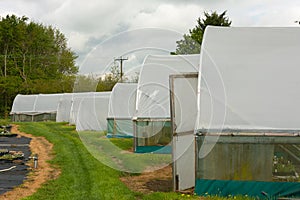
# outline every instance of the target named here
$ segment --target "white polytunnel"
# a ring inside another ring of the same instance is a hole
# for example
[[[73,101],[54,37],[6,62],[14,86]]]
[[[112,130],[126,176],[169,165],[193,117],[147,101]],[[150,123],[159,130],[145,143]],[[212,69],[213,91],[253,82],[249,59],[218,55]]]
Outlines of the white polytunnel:
[[[11,111],[12,121],[46,121],[48,120],[55,121],[58,104],[60,98],[61,98],[62,94],[49,94],[27,95],[22,95],[20,94],[15,97]]]
[[[133,137],[133,124],[132,119],[135,109],[136,97],[137,83],[117,83],[114,87],[111,94],[109,102],[109,106],[107,120],[107,135],[113,137]]]
[[[170,101],[169,78],[170,75],[194,72],[198,72],[199,60],[199,54],[193,55],[174,55],[162,56],[150,55],[145,58],[140,74],[137,88],[136,107],[136,111],[133,118],[134,124],[135,148],[135,152],[143,153],[146,152],[153,152],[160,153],[160,150],[170,153],[171,151],[170,145],[171,139],[170,107]]]
[[[95,98],[98,97],[107,96],[109,97],[111,92],[87,92],[83,93],[73,93],[73,96],[71,102],[70,112],[69,123],[75,125],[76,123],[77,118],[78,114],[79,107],[82,99],[89,97]]]
[[[12,109],[10,113],[11,115],[16,114],[22,114],[20,113],[26,114],[30,114],[35,113],[35,106],[36,100],[38,96],[39,95],[26,95],[18,94],[15,98],[13,102],[13,104]]]
[[[174,74],[186,73],[191,72],[198,72],[199,58],[199,53],[194,55],[174,55],[162,56],[150,55],[145,58],[144,63],[141,70],[137,88],[136,112],[134,117],[137,118],[170,118],[169,81],[169,75]]]
[[[36,112],[43,113],[56,113],[59,101],[62,96],[62,94],[39,94],[38,96],[35,104],[35,108]]]
[[[298,104],[300,101],[300,81],[299,77],[300,71],[300,60],[298,55],[300,51],[300,28],[264,28],[260,27],[254,28],[231,28],[209,27],[207,28],[201,49],[201,78],[199,82],[200,91],[198,95],[199,115],[198,124],[198,128],[241,128],[260,129],[264,128],[283,129],[296,129],[300,128],[300,108]]]
[[[235,195],[245,195],[257,198],[277,199],[281,198],[300,197],[300,184],[299,180],[300,166],[300,109],[299,105],[300,99],[300,60],[298,55],[300,51],[300,28],[296,27],[212,27],[208,26],[205,31],[201,48],[197,98],[198,111],[195,130],[196,136],[196,173],[195,192],[200,195],[218,195],[222,196]]]
[[[110,92],[100,92],[102,93],[98,93],[93,96],[81,98],[75,98],[74,102],[77,104],[78,101],[78,109],[76,121],[76,130],[79,131],[102,131],[106,130],[107,126],[106,118],[107,118],[108,111],[108,107],[110,96]]]

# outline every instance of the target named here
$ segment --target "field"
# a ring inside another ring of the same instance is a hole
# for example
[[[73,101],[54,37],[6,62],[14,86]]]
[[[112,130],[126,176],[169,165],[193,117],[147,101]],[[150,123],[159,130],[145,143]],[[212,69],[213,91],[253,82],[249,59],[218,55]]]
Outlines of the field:
[[[35,193],[31,196],[25,198],[26,200],[51,199],[86,199],[90,200],[97,199],[225,199],[218,197],[200,197],[192,195],[184,195],[179,193],[169,192],[160,192],[144,193],[130,190],[119,178],[130,176],[138,176],[139,172],[134,174],[113,169],[98,160],[104,161],[109,164],[113,163],[112,161],[118,160],[117,165],[113,166],[115,168],[121,167],[124,169],[134,170],[129,165],[133,165],[137,158],[141,162],[133,168],[135,170],[140,171],[150,165],[154,166],[163,163],[169,159],[163,156],[159,158],[150,154],[151,162],[149,162],[149,157],[143,156],[136,158],[136,155],[132,154],[117,153],[112,150],[110,155],[98,153],[95,153],[99,144],[103,147],[109,142],[108,140],[94,133],[83,133],[79,135],[75,130],[74,126],[69,126],[62,123],[48,123],[20,123],[19,129],[24,132],[29,133],[35,136],[43,136],[54,145],[53,149],[54,159],[50,161],[51,165],[60,168],[61,174],[57,179],[49,181],[45,184]],[[112,142],[123,149],[130,149],[130,141],[123,143],[118,140]],[[228,199],[248,199],[245,197],[228,197]]]

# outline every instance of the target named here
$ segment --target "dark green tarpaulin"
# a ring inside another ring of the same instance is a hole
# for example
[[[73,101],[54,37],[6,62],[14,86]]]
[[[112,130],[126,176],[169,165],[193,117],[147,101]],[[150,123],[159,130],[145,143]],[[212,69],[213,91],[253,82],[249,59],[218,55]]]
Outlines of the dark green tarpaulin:
[[[113,134],[107,133],[106,137],[109,138],[133,138],[133,136],[122,134]]]
[[[300,197],[300,182],[270,182],[248,181],[235,181],[217,180],[197,179],[195,187],[195,193],[201,196],[210,195],[227,196],[246,195],[254,197],[263,198],[270,198],[275,199],[279,197]]]
[[[172,150],[171,146],[137,146],[135,152],[136,153],[147,153],[164,154],[171,154]]]

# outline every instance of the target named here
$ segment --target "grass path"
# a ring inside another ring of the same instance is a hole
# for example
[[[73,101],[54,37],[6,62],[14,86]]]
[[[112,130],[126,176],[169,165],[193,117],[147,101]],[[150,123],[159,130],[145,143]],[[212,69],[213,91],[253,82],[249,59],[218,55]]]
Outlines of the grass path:
[[[84,143],[86,148],[100,161],[105,164],[116,169],[132,173],[141,173],[147,170],[156,169],[159,167],[163,167],[167,166],[171,163],[172,159],[170,154],[148,154],[124,153],[123,149],[124,150],[132,148],[133,144],[133,139],[108,139],[104,137],[101,137],[101,133],[97,132],[89,132],[85,131],[83,132],[79,132],[80,140]]]
[[[134,199],[140,195],[132,192],[121,182],[119,180],[120,173],[119,172],[107,167],[91,156],[82,144],[78,136],[73,127],[62,126],[62,124],[52,123],[21,123],[20,130],[38,136],[43,136],[52,143],[54,144],[55,158],[52,162],[54,164],[60,166],[62,172],[60,177],[56,180],[50,181],[36,193],[32,196],[25,199],[105,199]]]
[[[54,145],[54,151],[55,157],[50,163],[61,168],[61,174],[58,179],[47,181],[36,193],[29,197],[25,198],[27,200],[54,200],[52,199],[59,200],[107,200],[105,199],[128,200],[136,199],[141,200],[152,200],[161,199],[165,200],[188,199],[232,199],[236,200],[243,199],[250,199],[243,197],[234,197],[229,198],[211,197],[183,196],[177,193],[171,192],[165,193],[161,192],[157,192],[147,195],[129,190],[119,178],[125,174],[106,166],[92,156],[83,144],[78,134],[75,130],[74,126],[67,126],[62,123],[19,123],[19,127],[20,131],[32,134],[34,136],[43,136]],[[96,138],[92,139],[95,135],[91,135],[91,137],[86,138],[86,141],[91,143],[96,140]],[[118,159],[122,159],[127,161],[131,161],[132,157],[118,157]],[[108,141],[98,141],[106,144]],[[142,160],[147,158],[141,157]],[[93,145],[92,149],[96,147]],[[117,154],[112,155],[117,156]]]
[[[58,179],[49,181],[32,196],[25,198],[27,200],[65,199],[80,200],[118,199],[119,200],[126,199],[130,200],[135,199],[183,199],[178,193],[156,193],[145,195],[129,190],[118,178],[123,175],[123,173],[108,167],[97,160],[88,152],[82,143],[77,133],[72,126],[66,126],[61,123],[19,123],[20,130],[24,132],[29,133],[35,136],[43,136],[50,142],[54,144],[54,149],[55,157],[51,162],[51,163],[60,167],[61,169],[61,174]]]

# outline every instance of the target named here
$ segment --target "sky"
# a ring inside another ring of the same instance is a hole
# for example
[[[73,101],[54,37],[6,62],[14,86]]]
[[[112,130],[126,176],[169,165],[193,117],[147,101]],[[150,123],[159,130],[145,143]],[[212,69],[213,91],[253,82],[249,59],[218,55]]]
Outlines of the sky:
[[[14,14],[18,16],[27,16],[32,21],[54,26],[60,30],[67,38],[69,47],[78,55],[77,64],[81,69],[90,67],[85,67],[90,57],[102,55],[107,51],[102,48],[110,44],[109,48],[110,55],[106,55],[106,60],[100,64],[109,63],[115,57],[128,54],[133,48],[142,47],[144,42],[159,30],[164,30],[162,36],[157,38],[162,40],[156,43],[161,45],[151,47],[155,52],[158,48],[160,52],[174,51],[176,47],[176,40],[181,39],[182,34],[186,33],[196,25],[196,21],[198,17],[202,17],[204,11],[216,11],[220,13],[227,9],[227,15],[232,22],[232,26],[300,26],[294,22],[300,19],[300,1],[296,0],[219,0],[142,0],[126,0],[122,1],[112,0],[89,0],[85,1],[79,0],[0,0],[0,16],[5,16],[8,14]],[[136,38],[131,40],[125,36],[129,30]],[[124,45],[121,49],[127,47],[128,52],[120,51],[120,44]],[[140,63],[140,59],[134,60],[133,58],[132,64]],[[168,36],[170,37],[166,44],[162,44]],[[129,43],[140,44],[140,45],[127,46]],[[88,73],[90,70],[82,70],[83,73]],[[128,55],[131,57],[137,57],[133,55]],[[146,49],[149,51],[149,44]]]

